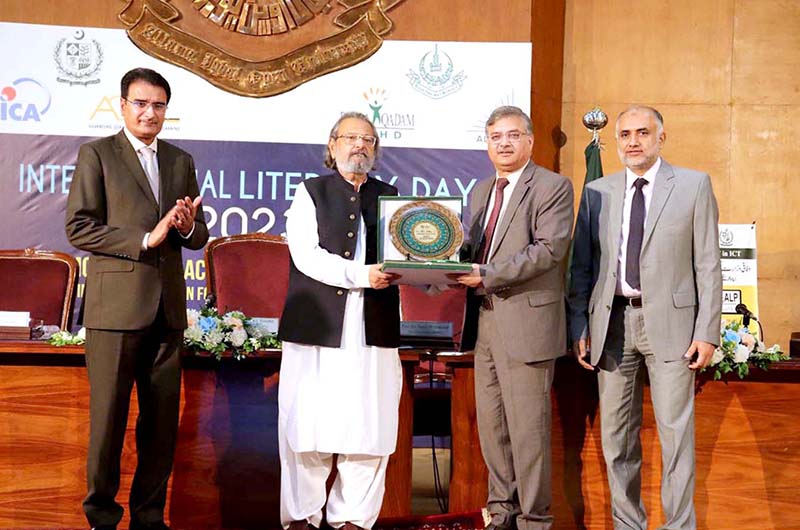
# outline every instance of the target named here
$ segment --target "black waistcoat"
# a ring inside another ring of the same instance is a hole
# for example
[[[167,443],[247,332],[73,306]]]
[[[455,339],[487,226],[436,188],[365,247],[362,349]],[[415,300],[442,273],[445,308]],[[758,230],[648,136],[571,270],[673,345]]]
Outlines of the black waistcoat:
[[[397,188],[370,177],[357,191],[340,175],[336,173],[306,180],[304,184],[315,205],[320,246],[329,252],[350,260],[354,258],[358,235],[359,217],[363,217],[366,228],[365,264],[377,264],[378,224],[378,197],[384,195],[398,195]],[[293,260],[290,260],[289,286],[284,310],[280,321],[279,338],[285,341],[329,347],[340,347],[343,328],[347,289],[321,283],[307,276],[298,270]],[[394,347],[399,346],[399,290],[395,285],[381,290],[364,288],[364,311],[366,343],[373,346]]]

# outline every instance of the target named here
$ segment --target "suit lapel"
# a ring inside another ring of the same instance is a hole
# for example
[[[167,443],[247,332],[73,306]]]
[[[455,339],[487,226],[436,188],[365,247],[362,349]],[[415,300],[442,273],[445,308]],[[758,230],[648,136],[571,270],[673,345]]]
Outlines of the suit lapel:
[[[608,193],[609,200],[608,217],[604,223],[600,223],[600,230],[604,226],[606,227],[607,247],[613,252],[619,252],[622,229],[624,197],[626,191],[625,186],[626,180],[624,171],[608,176],[609,194]],[[618,260],[618,254],[614,254],[614,259]]]
[[[487,260],[488,262],[492,258],[499,248],[517,209],[531,188],[532,182],[536,166],[530,161],[520,177],[517,183],[505,209],[493,236],[493,248]]]
[[[474,204],[478,209],[473,211],[473,218],[470,222],[472,229],[472,233],[468,236],[472,244],[470,260],[474,262],[478,258],[477,254],[483,237],[483,227],[485,220],[487,205],[496,176],[494,175],[477,185],[472,199]]]
[[[176,195],[172,188],[174,184],[174,179],[168,177],[172,174],[175,163],[175,158],[174,153],[168,144],[159,141],[158,154],[158,165],[160,182],[159,189],[160,198],[159,196],[160,217],[163,217],[168,209],[172,207]]]
[[[116,136],[116,147],[119,156],[129,173],[136,182],[153,208],[158,212],[158,205],[153,194],[149,181],[133,148],[128,140],[125,136],[124,131],[120,131]]]
[[[670,165],[663,160],[656,177],[650,207],[646,217],[644,236],[643,234],[642,248],[645,248],[652,234],[656,224],[674,187],[674,173]]]

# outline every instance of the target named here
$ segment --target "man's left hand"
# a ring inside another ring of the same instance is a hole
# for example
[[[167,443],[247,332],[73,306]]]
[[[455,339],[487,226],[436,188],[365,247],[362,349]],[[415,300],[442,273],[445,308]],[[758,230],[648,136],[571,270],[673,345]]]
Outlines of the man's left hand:
[[[480,272],[480,266],[477,264],[472,264],[472,269],[470,273],[463,274],[458,276],[454,278],[458,283],[467,287],[478,288],[483,286],[482,278]]]
[[[185,198],[176,200],[175,212],[173,225],[182,235],[187,236],[191,231],[193,227],[196,214],[202,200],[201,196],[196,197],[193,201],[190,197],[186,196]]]
[[[685,359],[692,359],[696,355],[696,359],[691,362],[688,366],[689,369],[694,370],[698,370],[706,367],[709,363],[716,348],[713,344],[704,341],[695,340],[691,344],[684,356]]]

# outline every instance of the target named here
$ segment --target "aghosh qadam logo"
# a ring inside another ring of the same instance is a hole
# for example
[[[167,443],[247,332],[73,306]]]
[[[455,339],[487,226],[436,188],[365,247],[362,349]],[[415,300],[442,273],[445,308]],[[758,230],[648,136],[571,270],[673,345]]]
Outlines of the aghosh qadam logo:
[[[44,114],[49,110],[51,103],[51,95],[45,86],[37,80],[30,78],[20,78],[0,90],[0,121],[15,121],[19,122],[30,121],[39,122]]]

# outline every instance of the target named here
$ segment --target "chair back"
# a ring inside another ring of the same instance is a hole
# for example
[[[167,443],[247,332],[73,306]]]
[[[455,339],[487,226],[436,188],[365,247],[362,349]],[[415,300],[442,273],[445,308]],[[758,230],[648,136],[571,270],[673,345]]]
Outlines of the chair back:
[[[233,310],[240,310],[250,317],[279,318],[282,313],[288,289],[289,267],[289,251],[287,241],[280,236],[260,233],[229,236],[216,239],[207,245],[205,252],[208,292],[215,296],[217,309],[222,313]]]
[[[416,321],[447,322],[452,323],[452,343],[448,349],[460,350],[461,339],[464,323],[466,296],[466,289],[450,289],[435,295],[431,295],[416,287],[401,284],[400,289],[401,315],[403,321]],[[425,349],[437,349],[434,347]]]
[[[72,311],[75,301],[78,272],[78,261],[67,253],[30,249],[22,250],[0,250],[0,311],[29,311],[32,319],[41,319],[45,325],[57,325],[63,330],[69,330],[72,319]]]

